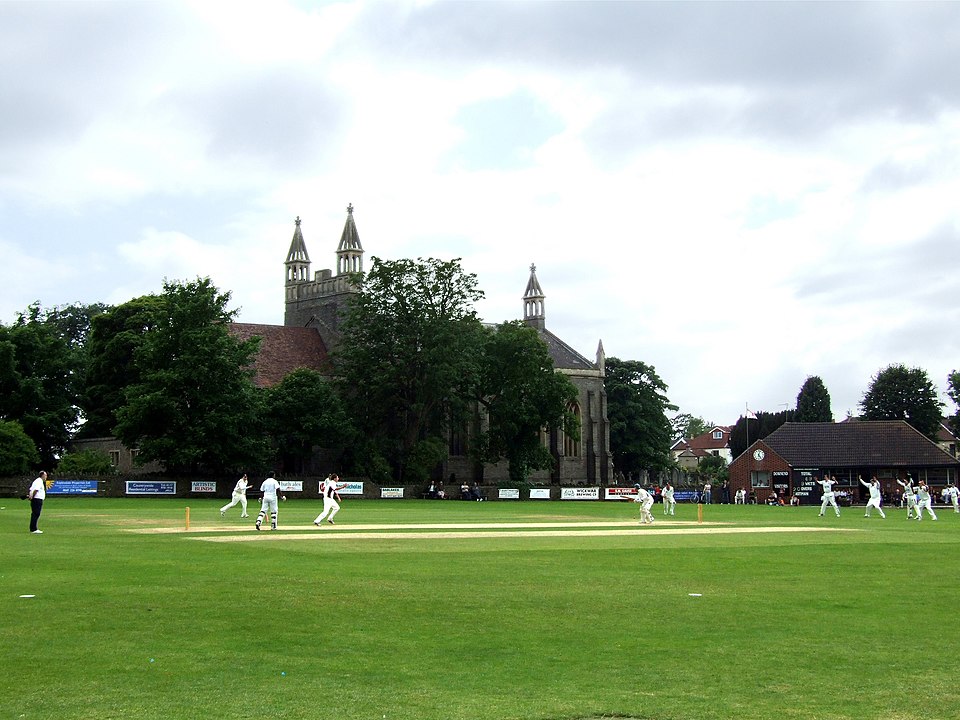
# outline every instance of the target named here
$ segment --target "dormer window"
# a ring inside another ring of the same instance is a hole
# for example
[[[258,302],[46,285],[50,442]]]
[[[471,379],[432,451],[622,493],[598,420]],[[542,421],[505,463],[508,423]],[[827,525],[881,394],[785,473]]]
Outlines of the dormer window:
[[[713,439],[718,439],[718,440],[723,438],[723,432],[720,430],[714,430],[713,433]]]

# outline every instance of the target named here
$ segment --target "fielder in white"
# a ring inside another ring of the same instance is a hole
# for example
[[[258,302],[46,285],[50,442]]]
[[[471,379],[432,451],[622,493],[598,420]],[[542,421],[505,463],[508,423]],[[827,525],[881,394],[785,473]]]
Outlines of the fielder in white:
[[[636,494],[631,496],[623,496],[624,498],[640,504],[640,524],[653,524],[654,518],[650,510],[654,502],[654,498],[652,494],[642,488],[639,484],[635,484]]]
[[[922,520],[922,513],[925,508],[932,519],[936,521],[937,517],[932,507],[932,499],[927,485],[924,481],[920,481],[917,490],[917,521]]]
[[[960,490],[955,484],[951,483],[947,488],[949,500],[953,508],[955,513],[960,513]]]
[[[828,505],[832,505],[835,511],[837,517],[840,517],[840,511],[835,498],[835,494],[832,487],[837,481],[825,475],[822,481],[815,478],[815,482],[821,485],[823,489],[822,503],[819,515],[822,518]]]
[[[674,496],[674,488],[669,482],[662,488],[662,496],[664,515],[674,516],[676,503]]]
[[[260,511],[255,524],[256,529],[260,532],[262,523],[268,513],[270,514],[272,531],[277,529],[278,504],[278,497],[287,498],[279,495],[279,482],[274,478],[274,474],[271,472],[260,486],[260,489],[263,493],[263,497]]]
[[[329,523],[334,524],[334,516],[339,512],[340,508],[338,501],[340,499],[338,491],[346,487],[346,484],[340,484],[338,475],[334,474],[330,474],[324,480],[322,489],[324,506],[323,504],[323,510],[313,523],[319,527],[325,517]]]
[[[879,483],[876,477],[872,477],[869,483],[865,482],[862,478],[862,476],[858,476],[860,484],[869,489],[870,496],[865,509],[865,517],[871,517],[871,508],[876,508],[882,518],[886,518],[881,506],[881,495]]]
[[[741,505],[745,504],[746,498],[746,494],[745,490],[741,488],[737,490],[735,494],[734,499],[735,504],[739,504]]]
[[[247,500],[246,493],[249,486],[248,476],[245,473],[237,483],[233,491],[231,502],[221,508],[220,513],[222,517],[225,516],[225,512],[229,509],[240,503],[242,507],[241,519],[248,517],[247,508]]]
[[[913,487],[911,478],[908,475],[906,482],[897,479],[897,483],[903,488],[903,500],[905,501],[907,509],[907,519],[912,519],[914,514],[916,511],[916,492],[914,487]]]

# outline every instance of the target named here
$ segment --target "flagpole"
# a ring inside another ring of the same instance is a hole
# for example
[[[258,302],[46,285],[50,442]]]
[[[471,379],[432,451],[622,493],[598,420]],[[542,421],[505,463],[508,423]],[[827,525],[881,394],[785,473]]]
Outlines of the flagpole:
[[[749,410],[748,401],[745,404],[745,413],[746,437],[746,443],[745,450],[749,448]]]

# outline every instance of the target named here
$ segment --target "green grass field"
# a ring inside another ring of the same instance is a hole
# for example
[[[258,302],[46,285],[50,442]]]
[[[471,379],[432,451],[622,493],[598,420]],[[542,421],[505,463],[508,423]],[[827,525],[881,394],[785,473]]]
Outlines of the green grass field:
[[[46,501],[39,535],[28,534],[29,506],[18,499],[0,499],[3,551],[0,569],[0,718],[44,718],[316,718],[393,720],[641,718],[675,720],[720,718],[923,719],[960,717],[960,657],[956,642],[960,515],[942,509],[939,521],[907,522],[901,510],[889,508],[887,520],[864,518],[862,508],[845,508],[842,517],[817,517],[818,507],[709,506],[699,527],[694,505],[678,505],[677,523],[658,522],[633,534],[597,535],[603,524],[637,520],[634,503],[548,502],[373,501],[345,499],[335,527],[312,527],[321,502],[291,500],[281,506],[280,531],[256,533],[235,507],[221,520],[216,500],[52,498]],[[531,528],[525,533],[487,527],[470,537],[452,538],[442,529],[359,530],[360,525],[412,526],[418,524],[570,523],[589,521],[600,527]],[[825,527],[829,532],[729,532]],[[201,538],[250,538],[249,542],[208,542]],[[184,530],[186,505],[191,507],[191,533]]]

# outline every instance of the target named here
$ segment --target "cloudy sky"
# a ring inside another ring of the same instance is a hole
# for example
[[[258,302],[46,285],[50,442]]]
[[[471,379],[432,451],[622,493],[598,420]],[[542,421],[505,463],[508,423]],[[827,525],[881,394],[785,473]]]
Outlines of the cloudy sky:
[[[8,324],[31,303],[120,302],[161,289],[163,280],[208,277],[231,294],[241,322],[281,323],[283,318],[283,263],[298,215],[315,270],[332,266],[349,202],[368,258],[459,257],[487,295],[477,309],[486,321],[517,319],[532,262],[545,292],[548,327],[591,360],[601,339],[607,355],[652,363],[682,411],[730,424],[748,407],[775,412],[795,405],[797,391],[810,374],[825,380],[837,420],[856,408],[873,375],[891,362],[923,367],[942,391],[960,359],[960,4],[806,3],[208,2],[0,2],[0,8],[0,321]]]

